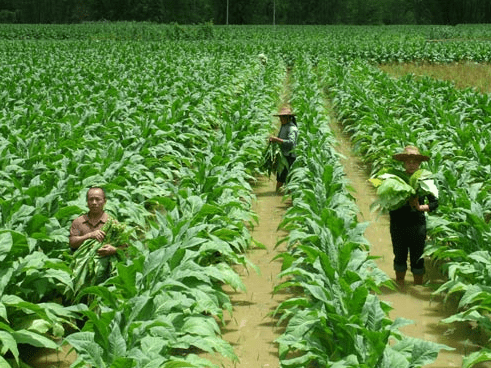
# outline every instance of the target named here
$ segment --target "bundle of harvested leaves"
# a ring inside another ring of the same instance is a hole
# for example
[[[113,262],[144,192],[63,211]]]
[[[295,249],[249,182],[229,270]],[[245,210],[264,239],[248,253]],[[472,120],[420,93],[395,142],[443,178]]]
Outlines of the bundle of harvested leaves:
[[[284,168],[288,168],[289,165],[288,162],[282,153],[279,145],[269,142],[269,143],[265,150],[263,154],[263,160],[261,165],[261,169],[267,173],[269,178],[273,172],[275,174],[281,172]]]
[[[119,247],[128,244],[130,237],[130,231],[126,229],[126,225],[121,224],[111,217],[101,229],[106,234],[103,242],[100,242],[95,239],[88,239],[74,252],[70,267],[73,271],[73,289],[67,291],[66,295],[69,300],[76,301],[81,290],[86,287],[101,284],[114,273],[116,264],[123,259],[120,249],[114,255],[103,257],[99,256],[97,252],[104,244],[110,244],[115,247]]]
[[[409,176],[402,172],[385,173],[368,180],[377,188],[377,198],[371,206],[371,210],[379,210],[382,212],[386,212],[394,210],[405,204],[411,197],[416,196],[432,195],[438,198],[438,190],[432,178],[432,174],[429,170],[421,169]]]

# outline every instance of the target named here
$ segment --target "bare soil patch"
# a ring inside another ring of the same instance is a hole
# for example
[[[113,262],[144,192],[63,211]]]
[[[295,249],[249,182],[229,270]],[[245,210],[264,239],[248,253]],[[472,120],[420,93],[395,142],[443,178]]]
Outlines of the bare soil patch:
[[[468,62],[440,64],[424,62],[412,63],[399,63],[379,65],[380,69],[385,72],[396,77],[401,77],[408,74],[413,74],[420,77],[425,76],[440,80],[450,81],[454,83],[456,87],[460,89],[471,88],[475,89],[481,93],[491,93],[491,64],[487,63]]]
[[[274,179],[260,178],[255,188],[256,201],[253,208],[259,219],[258,225],[252,230],[252,236],[266,247],[263,249],[256,248],[249,251],[246,256],[259,269],[259,273],[250,268],[238,267],[236,269],[248,290],[244,293],[227,290],[233,305],[233,315],[226,319],[226,324],[222,329],[223,339],[231,343],[239,359],[238,363],[222,360],[218,357],[204,356],[215,363],[221,362],[223,367],[246,368],[261,368],[265,367],[276,368],[280,366],[278,354],[278,345],[273,341],[281,335],[283,328],[277,325],[277,319],[272,315],[278,304],[292,296],[285,292],[273,294],[274,287],[279,284],[278,275],[281,271],[282,260],[272,260],[278,254],[285,250],[283,246],[275,247],[279,239],[285,236],[284,232],[277,230],[288,204],[284,202],[282,195],[275,194],[275,187],[276,183]]]

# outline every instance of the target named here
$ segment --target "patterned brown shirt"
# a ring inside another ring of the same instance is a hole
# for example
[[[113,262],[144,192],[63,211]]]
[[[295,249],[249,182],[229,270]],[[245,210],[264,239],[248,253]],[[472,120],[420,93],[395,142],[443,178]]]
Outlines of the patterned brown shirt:
[[[70,236],[81,236],[91,232],[97,230],[101,229],[108,220],[109,218],[108,214],[104,212],[101,218],[98,223],[94,225],[90,223],[89,218],[87,214],[80,216],[73,221],[70,230]]]

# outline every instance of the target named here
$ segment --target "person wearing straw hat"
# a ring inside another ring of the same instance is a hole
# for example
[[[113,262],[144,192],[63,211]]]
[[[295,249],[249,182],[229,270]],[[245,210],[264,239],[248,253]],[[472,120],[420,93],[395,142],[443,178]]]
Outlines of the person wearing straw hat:
[[[281,126],[277,137],[271,136],[269,139],[270,142],[280,144],[281,150],[288,163],[288,167],[277,173],[276,191],[278,192],[285,182],[286,182],[290,167],[292,166],[296,158],[296,155],[294,151],[297,143],[298,133],[298,129],[295,115],[289,107],[283,107],[279,113],[274,115],[280,117]]]
[[[423,285],[423,276],[425,272],[423,255],[426,238],[426,218],[425,213],[434,211],[438,206],[438,199],[432,195],[427,195],[423,197],[414,196],[403,205],[396,209],[389,212],[390,218],[390,231],[394,254],[394,267],[396,275],[396,281],[400,286],[404,286],[404,281],[407,269],[407,258],[409,252],[411,269],[414,279],[414,285]],[[410,176],[418,170],[422,162],[429,161],[430,157],[421,154],[418,148],[414,146],[406,146],[402,152],[392,155],[394,159],[403,163],[406,175]]]

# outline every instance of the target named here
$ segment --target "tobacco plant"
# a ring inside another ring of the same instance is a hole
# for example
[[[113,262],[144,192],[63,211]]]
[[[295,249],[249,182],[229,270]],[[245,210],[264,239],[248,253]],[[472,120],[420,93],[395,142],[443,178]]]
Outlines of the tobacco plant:
[[[329,367],[418,367],[434,362],[440,349],[450,349],[443,345],[406,337],[397,329],[410,322],[399,318],[392,322],[388,317],[390,306],[379,300],[375,293],[379,292],[381,286],[392,287],[392,282],[376,265],[369,255],[370,245],[363,235],[366,225],[357,221],[357,208],[348,189],[348,184],[337,154],[333,146],[333,136],[329,128],[328,113],[324,110],[325,102],[317,78],[309,61],[301,60],[294,70],[293,103],[299,115],[300,139],[297,151],[298,157],[292,169],[287,187],[292,199],[292,207],[288,209],[280,226],[290,232],[281,242],[286,241],[288,251],[279,256],[283,261],[282,282],[276,287],[275,292],[284,289],[299,290],[298,295],[281,303],[276,310],[281,322],[288,322],[285,332],[277,339],[282,367],[324,366]]]

